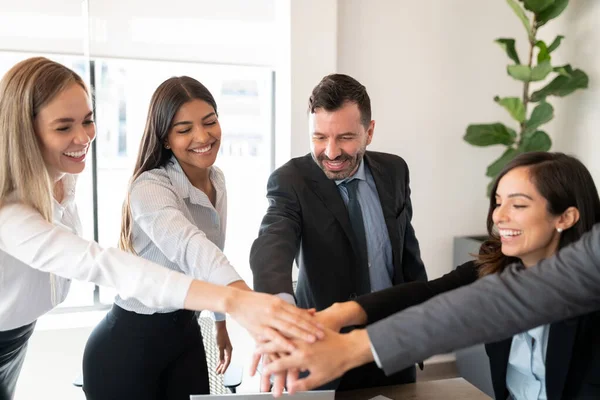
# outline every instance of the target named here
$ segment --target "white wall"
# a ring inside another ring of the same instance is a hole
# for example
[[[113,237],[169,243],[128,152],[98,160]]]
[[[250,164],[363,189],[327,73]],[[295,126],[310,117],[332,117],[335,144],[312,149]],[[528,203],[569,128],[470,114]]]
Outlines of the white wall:
[[[589,88],[584,91],[580,91],[560,101],[551,101],[556,105],[560,106],[556,120],[553,127],[555,133],[554,137],[556,148],[577,156],[590,170],[598,186],[600,182],[600,158],[598,154],[600,147],[600,55],[598,51],[600,44],[600,2],[593,0],[579,0],[571,2],[564,15],[553,25],[548,27],[552,35],[561,34],[565,36],[562,51],[556,51],[562,57],[558,60],[571,63],[574,68],[580,68],[588,74],[590,81]]]
[[[370,93],[376,125],[375,136],[370,149],[395,153],[405,158],[410,167],[414,217],[413,221],[421,246],[423,257],[430,278],[438,277],[452,268],[452,238],[456,235],[484,234],[487,209],[485,167],[502,153],[502,148],[474,148],[462,140],[467,124],[479,122],[511,122],[504,111],[493,102],[494,95],[519,96],[521,86],[506,75],[505,67],[509,60],[493,40],[500,37],[516,37],[521,50],[526,40],[524,28],[504,1],[461,0],[457,1],[413,2],[389,0],[343,0],[338,3],[338,71],[352,75],[365,84]],[[552,100],[560,119],[547,127],[556,144],[554,150],[570,151],[580,155],[598,174],[600,163],[592,158],[599,144],[593,133],[598,121],[598,113],[593,108],[597,103],[598,91],[575,94],[568,101]],[[598,77],[598,55],[594,53],[600,38],[600,29],[593,23],[600,20],[598,1],[578,1],[570,5],[572,9],[558,31],[568,38],[555,54],[591,73],[590,78]],[[587,22],[574,22],[581,17]]]
[[[277,37],[276,86],[276,167],[286,162],[291,158],[306,154],[309,150],[307,112],[308,99],[311,91],[321,78],[337,69],[337,22],[338,0],[278,0],[276,4]]]

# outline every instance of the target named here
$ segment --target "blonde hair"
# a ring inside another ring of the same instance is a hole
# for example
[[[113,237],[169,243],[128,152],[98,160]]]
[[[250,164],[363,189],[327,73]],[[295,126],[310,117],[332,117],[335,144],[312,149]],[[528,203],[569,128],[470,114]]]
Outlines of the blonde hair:
[[[44,162],[38,139],[34,127],[35,118],[43,107],[51,101],[61,92],[72,84],[78,84],[88,93],[87,89],[81,77],[67,67],[43,57],[33,57],[20,62],[11,68],[0,81],[0,161],[0,208],[10,195],[16,195],[16,200],[37,210],[47,221],[52,222],[52,207],[53,183]]]

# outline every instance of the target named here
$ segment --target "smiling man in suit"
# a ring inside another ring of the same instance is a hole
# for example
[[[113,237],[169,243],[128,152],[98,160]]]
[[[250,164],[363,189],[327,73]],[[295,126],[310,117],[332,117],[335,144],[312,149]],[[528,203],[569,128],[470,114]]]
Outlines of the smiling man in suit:
[[[250,264],[254,274],[254,290],[278,295],[304,308],[324,309],[336,302],[351,300],[360,295],[380,290],[406,282],[427,280],[416,236],[411,224],[412,212],[407,163],[396,155],[365,150],[373,138],[375,121],[371,119],[370,99],[365,87],[350,76],[339,74],[325,76],[314,89],[309,100],[309,123],[312,153],[291,160],[271,174],[267,186],[269,206],[250,254]],[[344,390],[414,382],[417,376],[414,365],[388,377],[373,363],[347,372],[341,379],[329,383],[325,388]],[[299,268],[299,277],[295,297],[292,284],[292,269],[294,258]]]

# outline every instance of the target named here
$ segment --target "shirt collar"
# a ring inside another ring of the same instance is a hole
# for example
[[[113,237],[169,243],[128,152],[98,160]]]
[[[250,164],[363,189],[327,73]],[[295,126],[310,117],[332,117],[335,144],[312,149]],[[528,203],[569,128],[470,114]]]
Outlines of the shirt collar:
[[[336,180],[335,182],[338,186],[343,183],[356,179],[366,181],[365,162],[363,157],[355,174],[344,179],[340,180]]]
[[[66,206],[70,203],[74,201],[75,197],[75,190],[77,178],[77,175],[65,174],[62,179],[63,191],[63,199],[61,203],[58,203],[55,199],[54,202],[59,206]]]
[[[189,198],[192,203],[197,204],[201,204],[210,203],[207,196],[203,192],[192,185],[175,156],[172,156],[165,166],[166,171],[177,194],[182,198]],[[215,168],[210,167],[209,178],[213,183],[217,192],[217,196],[219,199],[222,188],[221,181],[217,176]]]

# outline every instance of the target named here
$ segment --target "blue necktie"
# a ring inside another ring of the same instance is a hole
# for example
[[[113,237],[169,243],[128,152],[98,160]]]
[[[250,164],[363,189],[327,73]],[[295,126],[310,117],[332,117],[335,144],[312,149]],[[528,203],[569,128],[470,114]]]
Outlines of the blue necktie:
[[[358,295],[370,293],[371,289],[368,262],[368,252],[365,229],[361,206],[358,197],[358,189],[359,179],[353,179],[342,183],[347,189],[349,201],[347,206],[351,225],[355,236],[357,246],[356,251],[359,256],[357,276],[357,283]]]

